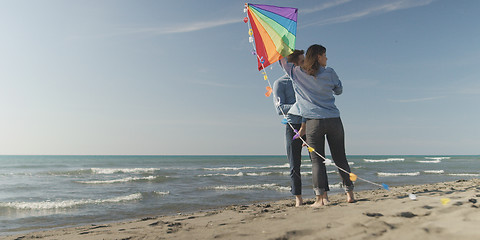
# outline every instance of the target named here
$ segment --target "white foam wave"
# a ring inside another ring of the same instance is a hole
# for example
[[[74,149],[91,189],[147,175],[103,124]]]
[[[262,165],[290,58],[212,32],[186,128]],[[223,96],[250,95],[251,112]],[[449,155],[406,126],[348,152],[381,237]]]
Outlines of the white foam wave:
[[[340,182],[341,183],[333,184],[329,184],[329,188],[333,189],[336,188],[334,189],[339,189],[343,188],[343,184]]]
[[[287,164],[279,165],[275,165],[263,167],[261,167],[262,169],[273,168],[289,168],[290,164],[289,166],[289,163],[285,163]]]
[[[165,192],[154,191],[155,194],[160,195],[168,195],[171,193],[169,191]]]
[[[234,170],[235,171],[249,169],[257,169],[257,167],[221,167],[217,168],[203,168],[203,170],[214,171],[230,171]]]
[[[221,190],[225,191],[240,190],[266,190],[285,191],[290,191],[290,187],[286,187],[275,184],[256,184],[252,185],[239,185],[235,186],[227,185],[208,187],[204,189]]]
[[[449,174],[447,175],[454,176],[471,176],[476,177],[480,176],[480,174],[466,173],[460,173],[458,174]]]
[[[117,197],[113,198],[96,200],[89,199],[83,200],[75,200],[53,201],[31,202],[16,202],[0,203],[0,207],[9,207],[17,209],[26,210],[43,210],[65,208],[69,208],[74,207],[80,205],[92,204],[113,203],[117,203],[121,202],[138,200],[142,198],[141,193],[136,193],[130,195]]]
[[[444,160],[452,158],[450,157],[425,157],[425,159],[440,160]]]
[[[385,159],[362,159],[366,162],[388,162],[399,161],[403,161],[406,159],[402,158],[389,158]]]
[[[91,168],[91,171],[95,174],[105,174],[124,173],[133,173],[137,174],[142,173],[153,173],[153,172],[161,169],[157,168]]]
[[[247,176],[265,176],[277,174],[279,173],[271,172],[261,172],[257,173],[246,173]]]
[[[218,176],[244,176],[244,173],[242,172],[238,172],[237,174],[233,174],[217,173],[210,174],[200,175],[196,175],[199,177],[203,177]]]
[[[312,175],[312,172],[307,172],[303,171],[305,172],[301,172],[301,176],[307,176]],[[288,175],[289,177],[290,173],[291,172],[281,172],[282,175]]]
[[[120,179],[106,180],[88,181],[77,181],[75,182],[86,184],[106,184],[121,183],[134,181],[145,180],[153,180],[157,178],[156,176],[149,176],[147,177],[129,177]]]
[[[436,159],[438,160],[427,161],[426,159],[426,161],[420,160],[415,162],[424,163],[439,163],[442,161],[440,160]]]
[[[324,164],[327,166],[335,166],[334,162],[332,160],[331,162]],[[352,162],[348,162],[349,165],[353,165],[356,163]]]
[[[420,175],[420,172],[403,173],[392,173],[378,172],[377,174],[380,176],[386,177],[393,176],[416,176]]]
[[[424,173],[437,174],[443,174],[444,172],[444,170],[425,170]]]

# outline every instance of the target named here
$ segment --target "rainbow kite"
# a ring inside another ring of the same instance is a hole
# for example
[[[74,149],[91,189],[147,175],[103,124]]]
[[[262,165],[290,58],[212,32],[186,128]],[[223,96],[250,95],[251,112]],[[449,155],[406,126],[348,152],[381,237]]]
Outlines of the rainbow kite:
[[[253,4],[247,3],[246,8],[248,13],[248,17],[252,30],[250,32],[253,36],[255,40],[255,44],[258,63],[258,69],[261,70],[271,64],[292,53],[295,48],[297,21],[297,14],[298,8],[280,7],[268,5]]]

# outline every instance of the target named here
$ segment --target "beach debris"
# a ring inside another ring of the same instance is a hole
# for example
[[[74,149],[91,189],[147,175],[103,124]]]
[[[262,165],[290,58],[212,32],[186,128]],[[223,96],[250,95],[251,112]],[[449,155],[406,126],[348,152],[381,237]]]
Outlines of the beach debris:
[[[350,173],[349,176],[350,176],[350,180],[352,181],[356,181],[357,179],[357,175],[353,173]]]
[[[409,198],[412,200],[416,200],[416,195],[411,193],[410,195],[409,193]]]
[[[161,223],[163,223],[163,221],[158,221],[151,223],[147,226],[156,226],[160,224]]]
[[[380,217],[385,216],[383,214],[379,213],[364,213],[366,216],[371,217]]]
[[[477,203],[477,200],[473,198],[469,199],[468,201],[474,204]]]
[[[400,213],[396,216],[408,218],[412,218],[416,216],[417,216],[417,215],[411,212],[402,212]]]
[[[382,183],[382,187],[387,190],[390,190],[388,185],[384,183]]]
[[[426,205],[421,208],[429,209],[433,209],[434,207],[427,205]]]
[[[450,199],[448,198],[443,198],[440,200],[442,205],[447,205],[450,201]]]

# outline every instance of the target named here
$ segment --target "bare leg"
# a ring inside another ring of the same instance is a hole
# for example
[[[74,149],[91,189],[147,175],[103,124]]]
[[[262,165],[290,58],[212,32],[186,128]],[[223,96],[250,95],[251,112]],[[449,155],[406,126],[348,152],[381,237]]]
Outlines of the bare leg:
[[[302,195],[295,195],[296,200],[296,204],[295,207],[298,207],[304,204],[303,203]]]
[[[347,194],[347,203],[351,203],[355,202],[354,194],[353,191],[348,191]]]
[[[324,194],[323,201],[324,206],[325,205],[329,205],[330,203],[329,199],[328,198],[327,192],[325,192]]]

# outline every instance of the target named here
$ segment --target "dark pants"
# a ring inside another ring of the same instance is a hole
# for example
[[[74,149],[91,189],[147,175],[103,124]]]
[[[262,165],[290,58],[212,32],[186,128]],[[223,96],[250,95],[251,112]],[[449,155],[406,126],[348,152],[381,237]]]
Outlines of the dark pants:
[[[287,123],[286,128],[286,145],[287,157],[289,161],[290,165],[291,189],[291,193],[294,195],[302,195],[302,187],[300,171],[301,161],[302,141],[298,138],[293,140],[294,135],[296,134]],[[298,131],[302,124],[292,124],[293,127]]]
[[[340,118],[328,118],[326,119],[309,119],[306,123],[306,133],[307,143],[317,151],[320,154],[325,158],[325,135],[328,142],[333,160],[337,166],[349,172],[350,170],[346,156],[345,151],[344,130],[342,122]],[[312,175],[313,187],[316,195],[322,195],[326,191],[330,191],[329,187],[326,168],[322,158],[315,153],[311,153],[312,167]],[[353,184],[349,177],[349,174],[339,170],[346,191],[350,191],[353,190]]]

